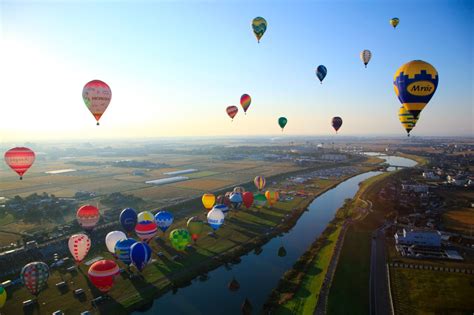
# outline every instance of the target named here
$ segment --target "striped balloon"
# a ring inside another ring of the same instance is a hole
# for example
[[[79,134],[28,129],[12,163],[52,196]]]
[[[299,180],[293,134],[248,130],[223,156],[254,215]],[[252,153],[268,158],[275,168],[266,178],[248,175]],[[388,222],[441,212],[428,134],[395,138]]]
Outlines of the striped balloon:
[[[360,57],[363,62],[366,68],[370,60],[372,55],[370,51],[371,50],[364,50],[360,53]]]
[[[235,117],[238,112],[238,110],[237,106],[228,106],[226,110],[227,113],[229,117],[233,120],[234,116]]]
[[[116,242],[115,249],[115,254],[118,259],[124,263],[124,264],[129,265],[131,264],[130,251],[132,245],[136,243],[137,243],[137,241],[131,238],[126,238],[128,239],[123,239]]]
[[[410,112],[406,110],[404,106],[401,106],[399,109],[398,115],[400,122],[407,133],[407,136],[411,136],[410,135],[411,130],[415,127],[417,121],[414,117]]]
[[[144,221],[146,222],[138,222],[135,228],[135,231],[138,237],[143,241],[147,242],[154,237],[157,233],[158,228],[156,223],[154,221],[152,222],[148,222]]]
[[[94,228],[98,222],[100,218],[100,213],[98,208],[94,206],[90,205],[85,205],[81,207],[80,207],[77,212],[76,214],[76,218],[78,222],[81,227],[87,230],[90,230]]]
[[[251,103],[251,97],[247,94],[243,94],[240,99],[240,103],[245,113],[248,109]]]
[[[110,260],[99,260],[91,265],[88,271],[88,275],[89,279],[101,292],[106,293],[113,287],[115,280],[116,275],[120,274],[120,270],[118,266],[114,261]]]
[[[266,182],[265,177],[263,176],[256,176],[254,180],[254,183],[257,189],[260,191],[265,188]]]
[[[31,262],[22,268],[20,276],[23,283],[31,294],[38,296],[39,293],[45,286],[49,277],[49,269],[48,265],[43,262]]]
[[[91,246],[91,242],[90,239],[87,235],[83,234],[74,234],[69,238],[68,245],[70,252],[77,264],[81,263],[87,254]]]
[[[278,201],[279,197],[279,193],[275,191],[266,191],[265,194],[265,196],[269,205],[272,206]]]
[[[16,147],[9,150],[4,154],[4,158],[8,166],[14,170],[20,177],[20,181],[26,171],[31,167],[35,160],[35,153],[31,149],[24,147]]]

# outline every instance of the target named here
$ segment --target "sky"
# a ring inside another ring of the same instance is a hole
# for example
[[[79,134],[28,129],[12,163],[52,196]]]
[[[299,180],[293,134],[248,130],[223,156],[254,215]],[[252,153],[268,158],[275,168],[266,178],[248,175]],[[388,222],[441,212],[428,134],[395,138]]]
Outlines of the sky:
[[[64,1],[44,1],[0,0],[0,141],[21,143],[25,141],[67,139],[75,140],[153,138],[185,136],[334,135],[330,123],[332,116],[341,116],[344,121],[339,133],[343,135],[405,135],[396,115],[400,104],[392,88],[393,73],[404,63],[418,58],[431,63],[439,72],[438,90],[423,112],[412,134],[416,136],[474,136],[473,29],[473,1],[417,1],[355,1]],[[82,87],[93,78],[106,82],[112,88],[112,100],[98,127],[82,100]],[[252,102],[246,116],[240,111],[232,123],[225,110],[228,105],[238,105],[242,93],[251,94]],[[258,45],[249,24],[255,16],[265,17],[269,27]],[[320,63],[327,67],[328,74],[321,86],[315,75],[315,69]],[[372,51],[372,58],[366,70],[358,55],[364,48]],[[277,124],[280,115],[289,118],[283,135]],[[389,22],[391,17],[399,17],[400,23],[394,31]]]

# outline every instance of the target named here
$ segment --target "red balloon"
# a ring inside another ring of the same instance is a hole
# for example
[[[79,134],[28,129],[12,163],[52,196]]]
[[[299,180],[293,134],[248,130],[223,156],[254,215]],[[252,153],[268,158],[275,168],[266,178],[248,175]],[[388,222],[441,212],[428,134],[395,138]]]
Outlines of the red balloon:
[[[243,203],[247,209],[250,208],[253,203],[254,199],[254,196],[252,192],[248,191],[247,191],[242,194]]]
[[[100,218],[100,213],[98,208],[94,206],[90,205],[84,205],[77,210],[76,217],[78,222],[81,226],[82,228],[87,229],[93,229],[96,225],[98,222]]]
[[[236,115],[238,112],[238,107],[236,106],[228,106],[226,110],[227,113],[229,117],[233,119]]]
[[[114,261],[110,260],[99,260],[91,265],[88,271],[88,276],[91,282],[102,292],[107,293],[112,287],[114,283],[115,277],[120,271],[118,265]]]
[[[9,167],[13,169],[20,177],[20,181],[24,174],[31,166],[35,160],[35,153],[31,149],[24,147],[16,147],[9,150],[5,153],[4,158]]]
[[[216,200],[216,204],[223,204],[227,206],[228,207],[230,207],[231,204],[229,196],[230,195],[230,191],[228,196],[227,192],[226,195],[219,195]]]

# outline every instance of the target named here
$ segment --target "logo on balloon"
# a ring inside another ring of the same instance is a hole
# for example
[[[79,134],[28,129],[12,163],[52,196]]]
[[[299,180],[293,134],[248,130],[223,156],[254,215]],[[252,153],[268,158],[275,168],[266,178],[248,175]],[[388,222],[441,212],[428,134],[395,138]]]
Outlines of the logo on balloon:
[[[408,92],[413,95],[420,96],[427,96],[434,93],[435,89],[435,88],[434,84],[428,81],[419,81],[411,83],[407,87],[407,92]]]

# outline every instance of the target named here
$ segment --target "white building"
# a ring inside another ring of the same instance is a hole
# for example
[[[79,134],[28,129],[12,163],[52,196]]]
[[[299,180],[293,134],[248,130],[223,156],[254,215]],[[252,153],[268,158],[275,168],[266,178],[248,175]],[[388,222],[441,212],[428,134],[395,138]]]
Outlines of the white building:
[[[397,232],[394,236],[397,245],[415,245],[435,247],[441,247],[441,234],[439,231],[429,230],[416,230],[406,231],[404,228],[401,233]]]
[[[418,193],[425,193],[429,191],[429,187],[427,185],[415,184],[402,184],[402,190],[406,191],[410,191]]]
[[[422,174],[423,178],[430,180],[438,180],[441,178],[438,175],[433,172],[429,171],[427,172],[423,172]]]

